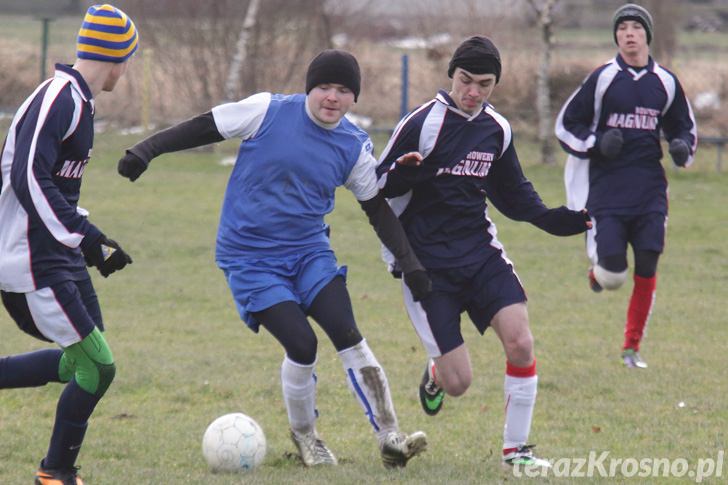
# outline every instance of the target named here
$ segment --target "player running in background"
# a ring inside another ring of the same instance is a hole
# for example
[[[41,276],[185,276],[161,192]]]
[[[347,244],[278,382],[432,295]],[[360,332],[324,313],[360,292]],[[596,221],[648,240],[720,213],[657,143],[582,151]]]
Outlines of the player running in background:
[[[362,406],[377,436],[384,465],[389,468],[404,467],[409,459],[425,449],[426,437],[420,431],[407,436],[399,430],[386,375],[357,328],[345,282],[346,267],[339,267],[329,241],[323,217],[334,209],[335,188],[343,185],[353,192],[379,236],[399,260],[413,294],[423,297],[430,289],[430,280],[409,246],[398,220],[378,190],[370,138],[344,116],[356,101],[360,90],[360,69],[354,56],[341,50],[325,50],[313,59],[306,74],[306,94],[285,95],[262,92],[235,103],[223,104],[203,114],[158,133],[133,146],[119,162],[119,173],[134,181],[157,155],[235,138],[243,139],[226,191],[217,238],[216,261],[223,270],[242,319],[257,333],[261,324],[286,349],[281,369],[282,387],[293,439],[305,466],[337,464],[335,456],[319,437],[315,428],[317,339],[307,317],[313,318],[326,333],[339,354],[350,388]]]
[[[41,386],[51,382],[66,383],[57,405],[56,416],[49,448],[35,477],[35,484],[80,484],[75,463],[86,432],[89,417],[115,377],[115,366],[112,353],[102,333],[104,329],[100,308],[86,265],[95,266],[104,277],[131,264],[131,258],[87,219],[88,214],[77,206],[84,171],[91,155],[94,135],[94,99],[101,91],[112,91],[128,66],[128,59],[138,49],[137,34],[133,22],[120,10],[106,4],[89,7],[77,39],[77,60],[73,66],[57,64],[54,77],[42,83],[17,111],[5,140],[1,161],[2,189],[0,196],[0,284],[3,304],[20,329],[39,339],[58,344],[61,349],[48,349],[0,358],[0,389]]]
[[[461,396],[471,384],[472,373],[469,355],[460,328],[461,313],[466,312],[481,334],[490,326],[501,341],[506,355],[505,398],[505,425],[502,460],[509,465],[548,466],[548,462],[536,457],[527,443],[537,391],[536,363],[526,307],[526,294],[496,234],[495,226],[488,216],[486,198],[505,215],[514,220],[527,221],[552,234],[566,236],[584,232],[590,224],[586,213],[560,208],[548,209],[523,173],[514,147],[510,125],[487,101],[500,77],[502,60],[496,47],[488,38],[477,36],[466,40],[456,49],[449,65],[448,75],[453,79],[450,91],[440,90],[434,99],[417,108],[400,122],[380,158],[380,187],[399,217],[415,252],[432,279],[433,291],[418,302],[407,286],[403,285],[404,301],[411,320],[429,356],[420,388],[421,405],[428,415],[438,414],[443,404],[444,395]],[[390,260],[390,269],[396,270],[395,262]]]
[[[653,21],[648,11],[638,5],[626,4],[616,10],[613,19],[613,31],[618,50],[616,57],[592,72],[566,102],[557,118],[555,132],[562,146],[569,154],[565,169],[565,178],[568,206],[573,209],[587,208],[594,224],[586,237],[586,248],[591,264],[588,274],[590,288],[596,292],[619,289],[628,278],[627,244],[631,245],[634,257],[634,285],[628,307],[621,358],[628,368],[647,368],[646,364],[639,355],[640,345],[655,298],[657,263],[664,246],[667,218],[667,181],[661,159],[660,133],[664,133],[669,143],[669,152],[676,166],[685,167],[692,163],[697,144],[697,129],[691,107],[676,76],[656,63],[648,54],[653,32]]]

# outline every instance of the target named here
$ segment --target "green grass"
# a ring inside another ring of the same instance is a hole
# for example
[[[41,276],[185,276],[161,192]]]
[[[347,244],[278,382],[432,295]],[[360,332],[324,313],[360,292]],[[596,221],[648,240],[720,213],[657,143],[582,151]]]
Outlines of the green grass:
[[[86,483],[94,484],[365,483],[487,483],[520,481],[501,473],[498,459],[503,425],[502,387],[504,362],[501,346],[491,331],[481,338],[468,322],[463,329],[471,354],[475,377],[470,391],[459,399],[447,398],[442,414],[432,419],[420,411],[416,392],[425,356],[403,310],[398,283],[388,276],[379,258],[379,244],[350,193],[340,191],[335,212],[329,217],[333,241],[340,263],[349,265],[349,285],[359,326],[387,372],[402,429],[427,431],[431,449],[400,473],[383,470],[370,427],[346,385],[340,362],[324,334],[319,332],[319,430],[342,462],[338,468],[307,470],[292,459],[278,374],[283,351],[267,333],[253,334],[240,322],[221,273],[214,265],[214,243],[219,208],[230,169],[216,164],[220,153],[190,152],[156,159],[149,170],[134,184],[116,175],[116,159],[136,139],[101,133],[85,178],[81,205],[91,210],[91,220],[132,254],[135,263],[107,279],[93,275],[118,369],[117,378],[94,414],[79,461]],[[728,285],[727,175],[713,172],[712,153],[703,153],[695,168],[685,172],[669,171],[671,202],[667,249],[661,261],[656,304],[642,353],[651,366],[646,372],[625,371],[617,362],[629,289],[596,295],[587,290],[582,238],[554,238],[527,224],[511,222],[492,210],[502,240],[527,290],[541,383],[531,437],[544,457],[587,457],[591,450],[619,458],[686,458],[693,467],[699,458],[713,458],[726,446],[725,309],[723,301]],[[59,385],[44,388],[0,391],[0,484],[28,483],[47,446]],[[208,472],[200,451],[202,433],[215,416],[238,410],[254,416],[266,431],[269,449],[264,465],[250,475],[215,475]],[[561,204],[563,193],[561,168],[528,164],[526,173],[549,205]],[[44,346],[21,333],[3,310],[0,314],[0,355],[24,352]],[[620,479],[534,479],[538,483],[622,483]],[[536,149],[522,138],[519,152],[524,160],[535,160]],[[227,142],[220,151],[227,153],[235,148]]]

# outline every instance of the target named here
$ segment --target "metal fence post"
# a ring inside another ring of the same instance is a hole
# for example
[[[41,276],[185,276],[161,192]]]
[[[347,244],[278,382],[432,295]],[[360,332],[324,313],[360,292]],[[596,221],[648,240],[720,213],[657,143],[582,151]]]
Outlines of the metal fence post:
[[[401,60],[401,95],[400,114],[400,118],[402,118],[409,112],[408,105],[408,55],[403,53]]]

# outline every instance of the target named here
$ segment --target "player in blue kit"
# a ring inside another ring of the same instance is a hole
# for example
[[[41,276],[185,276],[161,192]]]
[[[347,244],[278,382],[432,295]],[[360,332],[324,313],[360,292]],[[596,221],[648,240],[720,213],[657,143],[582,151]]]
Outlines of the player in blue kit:
[[[435,415],[442,409],[444,395],[461,396],[471,384],[472,372],[468,350],[464,342],[460,325],[461,313],[466,312],[481,334],[491,326],[501,341],[506,355],[505,398],[505,425],[502,460],[506,465],[549,466],[548,461],[536,457],[527,443],[537,391],[536,363],[526,307],[526,295],[489,217],[486,197],[498,210],[511,219],[529,222],[554,235],[565,236],[584,232],[590,224],[586,213],[560,208],[548,209],[523,173],[515,150],[510,124],[487,101],[500,77],[502,60],[496,47],[488,38],[477,36],[466,40],[456,49],[449,65],[448,75],[453,79],[450,91],[440,90],[434,99],[415,109],[400,122],[380,158],[380,187],[399,217],[415,253],[427,270],[433,282],[433,292],[418,301],[407,286],[403,284],[404,301],[410,318],[429,356],[420,388],[421,405],[427,414]],[[395,261],[387,257],[391,270],[398,272]]]
[[[555,131],[562,146],[569,154],[565,169],[568,206],[573,209],[587,208],[594,224],[586,237],[586,248],[591,264],[588,275],[590,287],[595,292],[618,289],[626,282],[628,275],[627,246],[631,244],[634,257],[634,285],[627,313],[621,358],[627,368],[647,368],[639,353],[640,345],[654,302],[658,259],[664,248],[667,218],[667,181],[661,159],[660,133],[664,133],[669,143],[669,152],[676,166],[687,167],[692,163],[697,144],[697,128],[691,107],[676,76],[655,62],[648,53],[653,31],[653,21],[648,11],[640,6],[627,3],[615,11],[613,19],[614,39],[618,47],[617,56],[592,72],[566,102],[557,119]]]
[[[106,4],[89,7],[77,39],[77,60],[73,66],[57,64],[54,77],[42,83],[18,110],[11,124],[1,155],[2,185],[0,204],[0,288],[4,306],[20,328],[38,339],[58,344],[61,349],[48,349],[0,358],[0,389],[41,386],[51,382],[66,383],[57,405],[55,422],[48,450],[35,477],[35,484],[81,484],[75,465],[86,431],[89,417],[113,380],[115,373],[114,359],[102,332],[104,328],[100,308],[86,265],[96,267],[105,278],[132,262],[130,257],[88,220],[86,211],[78,207],[82,177],[91,156],[94,134],[94,99],[101,91],[112,91],[128,66],[127,60],[137,50],[138,38],[133,22],[120,10]]]
[[[360,69],[354,56],[342,50],[326,50],[314,58],[307,70],[305,95],[256,94],[239,102],[220,105],[206,113],[158,133],[133,146],[119,162],[119,172],[133,181],[144,171],[154,156],[232,138],[243,139],[226,191],[217,238],[216,259],[227,280],[242,319],[256,332],[262,324],[286,349],[281,371],[282,387],[293,439],[305,466],[338,464],[334,455],[319,437],[315,428],[317,339],[307,317],[313,318],[332,341],[344,366],[349,386],[363,408],[378,439],[383,463],[387,468],[404,467],[409,459],[426,449],[426,436],[420,431],[407,436],[399,430],[386,375],[356,325],[345,280],[346,267],[339,268],[328,239],[324,216],[333,210],[335,190],[342,185],[353,192],[382,241],[397,257],[412,293],[421,298],[430,290],[430,280],[409,245],[397,219],[378,190],[370,137],[344,117],[360,93]]]

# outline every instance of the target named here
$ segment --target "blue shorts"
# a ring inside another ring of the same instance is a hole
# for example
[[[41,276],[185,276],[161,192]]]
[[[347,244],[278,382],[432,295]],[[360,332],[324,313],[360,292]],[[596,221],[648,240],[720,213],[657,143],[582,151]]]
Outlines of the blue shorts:
[[[498,311],[509,305],[525,302],[527,298],[523,287],[510,262],[500,252],[484,262],[465,267],[428,271],[433,283],[433,292],[420,302],[415,302],[407,286],[403,283],[405,305],[413,325],[430,357],[438,357],[456,348],[464,343],[460,325],[462,312],[466,312],[479,332],[483,334]]]
[[[666,215],[659,213],[647,213],[649,214],[626,216],[605,216],[595,217],[594,234],[594,241],[598,259],[611,256],[626,254],[628,243],[632,246],[633,250],[652,251],[663,253],[666,230]]]
[[[346,277],[346,266],[338,267],[334,253],[330,250],[321,250],[310,253],[281,258],[247,259],[235,261],[234,265],[224,265],[218,262],[223,270],[241,318],[253,331],[258,332],[260,323],[251,314],[264,310],[284,301],[292,301],[300,305],[305,313],[320,291],[337,276]]]
[[[102,317],[97,297],[90,278],[79,281],[66,281],[27,293],[2,292],[2,300],[6,309],[21,330],[38,339],[56,343],[64,348],[80,341],[92,332],[96,326],[103,331]]]

